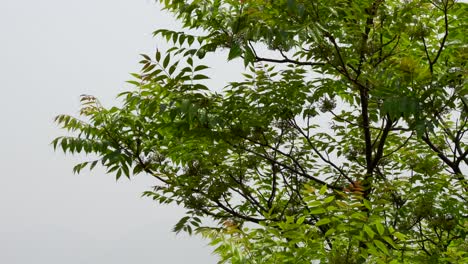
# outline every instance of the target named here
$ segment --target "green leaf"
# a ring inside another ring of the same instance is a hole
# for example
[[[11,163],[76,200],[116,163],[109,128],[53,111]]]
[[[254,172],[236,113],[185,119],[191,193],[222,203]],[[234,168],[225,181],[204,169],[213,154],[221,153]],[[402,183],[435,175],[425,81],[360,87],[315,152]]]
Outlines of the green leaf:
[[[302,216],[295,222],[300,225],[305,221],[306,217],[304,216]]]
[[[96,160],[92,162],[91,161],[90,170],[93,170],[96,165],[97,165],[98,161],[99,160]]]
[[[211,79],[207,76],[202,74],[198,74],[196,75],[191,79],[196,80]]]
[[[326,198],[325,198],[323,202],[325,203],[329,203],[333,201],[335,198],[335,196],[330,196]]]
[[[387,236],[383,236],[382,238],[389,244],[394,248],[395,248],[396,250],[397,246],[391,238]]]
[[[381,237],[384,233],[385,229],[383,225],[381,223],[377,222],[376,223],[376,228],[380,236],[381,234]]]
[[[156,50],[155,57],[156,61],[159,62],[161,58],[161,54],[159,50]]]
[[[331,228],[329,229],[328,229],[324,235],[326,237],[328,237],[334,234],[336,230],[337,229]]]
[[[183,230],[183,229],[186,225],[190,218],[189,216],[184,216],[186,217],[181,218],[176,224],[173,229],[173,232],[178,233]]]
[[[406,239],[406,235],[403,234],[399,232],[394,232],[392,235],[402,241],[405,241]]]
[[[163,67],[166,68],[167,68],[168,64],[169,66],[170,58],[170,54],[167,54],[163,62]]]
[[[342,201],[338,200],[337,199],[336,203],[339,207],[343,208],[347,208],[349,205],[346,203]]]
[[[317,226],[319,226],[327,224],[331,222],[332,221],[328,218],[324,218],[322,219],[321,219],[314,224]]]
[[[198,65],[200,66],[196,66],[194,70],[195,71],[200,71],[206,69],[210,68],[209,67],[204,65]]]
[[[244,52],[244,66],[246,67],[251,63],[255,61],[255,55],[254,53],[250,47],[246,47],[245,51]]]
[[[239,44],[235,43],[231,46],[228,56],[228,61],[231,60],[232,60],[238,57],[242,54],[242,50]]]
[[[115,167],[119,169],[116,170],[116,180],[119,180],[122,174],[122,170],[120,169],[121,168]]]
[[[206,55],[206,50],[202,49],[200,49],[196,52],[196,56],[197,55],[199,59],[203,59]]]
[[[316,209],[311,209],[309,213],[312,215],[314,215],[326,213],[326,210],[323,208],[314,208]]]
[[[325,194],[327,190],[327,186],[325,185],[323,185],[320,190],[319,193],[320,195],[324,195]]]
[[[385,244],[382,242],[378,240],[377,240],[372,241],[374,242],[375,246],[377,246],[377,248],[378,248],[384,253],[387,255],[389,255],[389,252]]]
[[[365,226],[364,224],[363,229],[371,239],[373,239],[375,234],[375,233],[370,226],[366,225]]]
[[[170,67],[168,71],[169,75],[172,75],[175,71],[177,68],[179,62],[174,63],[171,67]]]
[[[193,43],[195,39],[194,37],[189,35],[188,38],[187,36],[189,46],[191,46]]]
[[[363,203],[364,205],[368,210],[372,210],[372,205],[368,200],[364,199],[363,199]]]

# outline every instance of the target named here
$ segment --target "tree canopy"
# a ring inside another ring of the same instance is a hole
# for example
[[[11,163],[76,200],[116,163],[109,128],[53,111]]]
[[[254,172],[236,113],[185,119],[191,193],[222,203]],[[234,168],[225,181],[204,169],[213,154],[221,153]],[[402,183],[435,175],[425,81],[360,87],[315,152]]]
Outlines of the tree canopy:
[[[74,166],[74,172],[99,164],[118,178],[142,173],[155,177],[155,187],[143,194],[160,203],[174,203],[186,208],[186,215],[175,226],[174,231],[197,232],[210,240],[222,262],[241,263],[426,263],[468,263],[468,136],[468,71],[466,64],[468,57],[468,4],[448,0],[341,0],[319,1],[289,0],[160,0],[161,5],[183,23],[184,31],[160,29],[153,33],[171,44],[170,49],[141,57],[142,70],[130,82],[135,88],[120,94],[123,106],[106,108],[92,95],[82,96],[81,118],[62,114],[55,119],[70,134],[53,140],[53,145],[68,153],[85,153],[97,158]],[[222,92],[206,86],[205,54],[228,51],[226,61],[243,60],[245,67],[244,79],[228,82]]]

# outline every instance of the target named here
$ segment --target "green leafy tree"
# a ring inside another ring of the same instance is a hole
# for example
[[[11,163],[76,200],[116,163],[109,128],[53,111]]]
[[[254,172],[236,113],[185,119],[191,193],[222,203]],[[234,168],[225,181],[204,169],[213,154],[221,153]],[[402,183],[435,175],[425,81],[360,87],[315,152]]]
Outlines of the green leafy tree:
[[[158,29],[154,34],[167,40],[173,46],[165,52],[158,50],[152,56],[142,55],[142,72],[133,75],[135,89],[119,94],[124,106],[105,109],[94,96],[82,96],[81,118],[61,114],[55,120],[71,134],[54,139],[53,145],[69,153],[86,153],[98,159],[76,165],[74,172],[100,164],[118,178],[143,173],[155,177],[155,187],[143,194],[161,203],[175,203],[186,208],[186,215],[175,226],[175,231],[197,232],[210,240],[222,262],[241,263],[384,263],[468,263],[468,183],[468,88],[466,63],[468,59],[468,5],[450,0],[386,0],[341,0],[319,1],[287,0],[195,0],[191,1],[161,0],[162,5],[182,22],[186,32]],[[244,60],[245,78],[228,83],[221,93],[204,85],[206,65],[202,64],[205,54],[228,50],[227,60]]]

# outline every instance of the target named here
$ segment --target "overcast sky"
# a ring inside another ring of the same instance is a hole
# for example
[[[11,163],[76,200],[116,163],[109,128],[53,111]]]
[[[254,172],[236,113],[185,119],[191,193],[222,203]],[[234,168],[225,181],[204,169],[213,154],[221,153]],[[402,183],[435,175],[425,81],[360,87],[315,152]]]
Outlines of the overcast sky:
[[[72,175],[72,166],[81,159],[54,151],[50,145],[51,140],[62,133],[53,122],[54,115],[65,113],[76,115],[79,109],[79,94],[91,94],[97,96],[107,107],[116,103],[115,96],[119,92],[130,87],[124,83],[130,78],[129,73],[138,71],[138,54],[152,52],[158,44],[150,35],[157,28],[178,28],[177,23],[169,16],[160,12],[160,7],[151,0],[0,0],[0,88],[2,101],[0,105],[0,173],[2,181],[0,185],[0,263],[12,264],[41,263],[67,263],[71,264],[102,263],[215,263],[216,259],[205,241],[198,238],[175,234],[170,231],[184,211],[174,207],[163,207],[139,195],[153,184],[151,177],[138,176],[130,181],[124,179],[117,183],[112,175],[104,175],[103,170],[85,171],[79,175]],[[241,71],[239,63],[227,67],[225,57],[219,57],[208,62],[215,68],[210,73],[216,78],[210,83],[223,87],[226,81]]]

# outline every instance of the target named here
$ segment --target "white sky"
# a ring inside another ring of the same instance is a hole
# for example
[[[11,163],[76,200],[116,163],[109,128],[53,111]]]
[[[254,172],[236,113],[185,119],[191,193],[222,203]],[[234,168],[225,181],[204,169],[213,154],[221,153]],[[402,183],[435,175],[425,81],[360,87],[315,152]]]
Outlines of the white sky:
[[[216,257],[211,254],[212,249],[206,246],[207,242],[195,237],[176,235],[170,231],[182,214],[182,210],[171,207],[163,207],[139,195],[153,184],[149,177],[140,176],[130,181],[124,179],[116,183],[113,175],[105,175],[102,170],[86,171],[79,175],[72,175],[72,167],[80,158],[65,155],[59,151],[55,153],[49,144],[53,138],[62,133],[53,122],[54,116],[62,113],[77,114],[79,109],[79,94],[91,94],[97,96],[107,106],[114,104],[116,94],[129,86],[124,83],[130,78],[128,73],[138,71],[139,53],[152,53],[156,44],[151,34],[155,29],[178,27],[173,19],[159,11],[160,7],[151,0],[82,0],[78,1],[62,0],[0,0],[0,88],[2,101],[0,105],[0,165],[2,182],[0,186],[0,263],[16,264],[43,263],[53,264],[58,263],[76,264],[99,263],[216,263]],[[242,68],[239,63],[231,64],[227,69],[225,57],[211,58],[211,75],[217,77],[209,83],[218,83],[223,88],[226,80],[235,78]]]
[[[52,139],[62,133],[52,122],[55,115],[63,113],[78,114],[80,93],[96,95],[107,106],[115,104],[115,94],[129,87],[124,82],[130,78],[128,73],[138,71],[139,53],[152,53],[156,44],[150,33],[159,28],[176,28],[177,24],[171,17],[160,13],[158,5],[151,0],[0,0],[0,129],[0,263],[13,264],[48,263],[86,264],[171,263],[215,263],[216,259],[204,240],[194,237],[176,235],[170,231],[182,214],[182,210],[172,207],[163,207],[146,198],[140,198],[140,194],[153,184],[151,179],[140,176],[130,181],[124,179],[116,183],[113,175],[105,175],[101,169],[73,176],[72,167],[79,159],[54,151],[49,144]],[[242,67],[239,63],[226,65],[226,56],[212,56],[208,64],[214,67],[209,75],[215,78],[208,83],[224,87],[226,80],[237,80]]]

